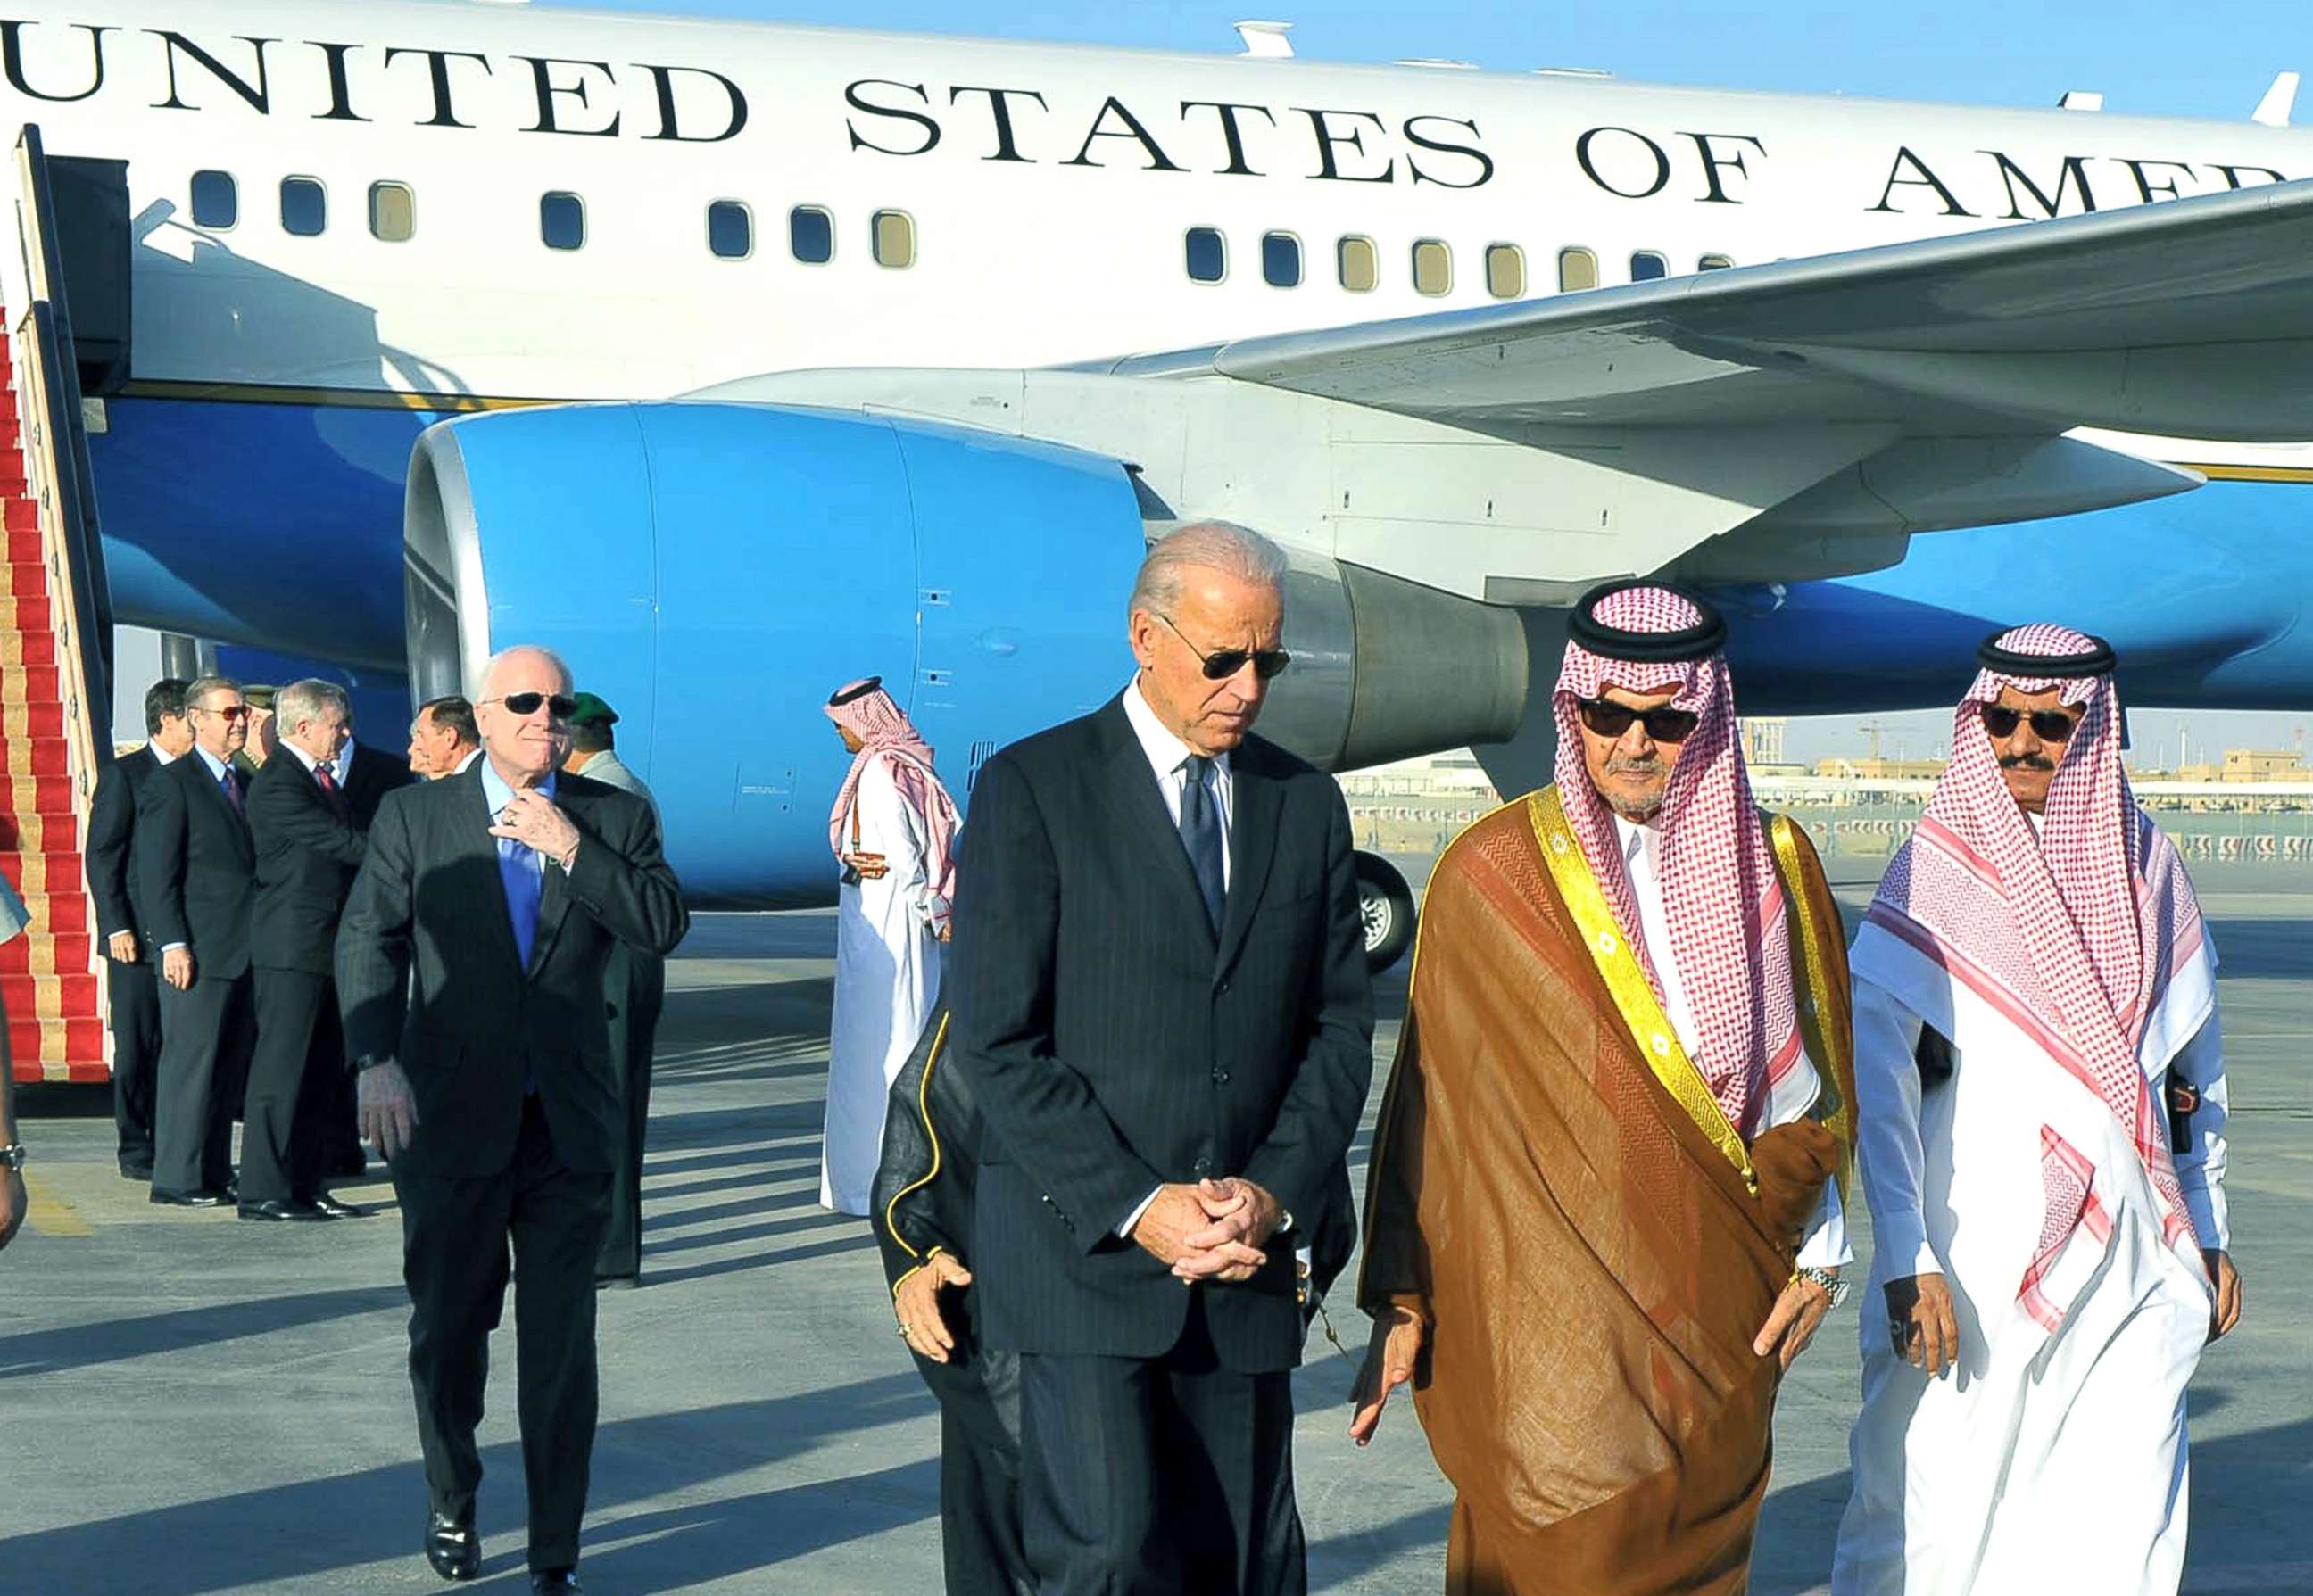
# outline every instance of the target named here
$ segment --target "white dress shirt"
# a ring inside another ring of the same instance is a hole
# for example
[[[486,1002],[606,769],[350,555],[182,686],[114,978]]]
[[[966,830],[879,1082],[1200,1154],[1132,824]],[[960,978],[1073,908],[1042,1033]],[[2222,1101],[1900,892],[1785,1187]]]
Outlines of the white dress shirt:
[[[1614,823],[1640,924],[1640,932],[1659,983],[1665,1013],[1687,1056],[1699,1063],[1700,1031],[1679,968],[1667,916],[1660,872],[1660,837],[1656,827],[1635,824],[1617,815]],[[1834,1268],[1851,1260],[1835,1178],[1828,1181],[1796,1260],[1798,1267]]]

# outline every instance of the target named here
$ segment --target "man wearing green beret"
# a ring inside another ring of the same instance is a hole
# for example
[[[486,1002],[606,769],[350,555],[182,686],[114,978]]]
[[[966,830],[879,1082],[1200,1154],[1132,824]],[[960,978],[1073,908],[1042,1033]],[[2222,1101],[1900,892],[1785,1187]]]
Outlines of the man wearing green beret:
[[[614,948],[604,976],[615,1069],[622,1088],[628,1135],[612,1185],[610,1222],[596,1267],[597,1286],[635,1287],[640,1284],[641,1188],[655,1030],[664,1001],[664,959],[638,952],[620,943]],[[659,809],[646,784],[617,757],[613,729],[620,717],[608,703],[593,692],[576,692],[567,724],[569,749],[562,769],[631,792]]]

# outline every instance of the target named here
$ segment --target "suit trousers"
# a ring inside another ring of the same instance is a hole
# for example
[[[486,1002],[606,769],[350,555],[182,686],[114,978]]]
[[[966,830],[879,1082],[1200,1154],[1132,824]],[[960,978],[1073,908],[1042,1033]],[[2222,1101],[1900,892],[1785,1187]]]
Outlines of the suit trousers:
[[[619,1164],[613,1174],[608,1223],[595,1276],[602,1279],[632,1279],[639,1276],[642,1232],[642,1175],[646,1147],[655,1029],[664,1004],[664,960],[618,944],[612,948],[605,970],[605,998],[608,1006],[613,1068],[620,1084],[624,1133]]]
[[[154,955],[145,950],[136,963],[107,960],[111,1031],[114,1044],[113,1086],[119,1163],[123,1174],[148,1173],[154,1157],[154,1093],[162,1040],[159,987]]]
[[[253,972],[257,1037],[244,1102],[241,1197],[245,1204],[268,1200],[308,1202],[324,1188],[327,1119],[337,1106],[336,1080],[348,1069],[333,980],[328,975],[259,966]]]
[[[1016,1448],[990,1437],[986,1425],[976,1425],[943,1403],[941,1428],[940,1499],[945,1596],[1033,1596],[1037,1587],[1023,1543],[1020,1458]]]
[[[1220,1366],[1205,1321],[1204,1293],[1230,1287],[1198,1285],[1181,1340],[1159,1359],[1023,1354],[1021,1358],[1025,1541],[1042,1596],[1147,1596],[1192,1591],[1201,1596],[1302,1596],[1306,1589],[1306,1548],[1293,1490],[1290,1448],[1293,1417],[1289,1372],[1241,1374]]]
[[[157,1191],[224,1190],[232,1179],[232,1126],[255,1040],[252,981],[248,972],[229,978],[200,973],[197,960],[195,982],[183,992],[161,980],[159,993],[163,1039],[154,1096],[155,1151],[152,1184]]]
[[[541,1108],[534,1093],[525,1101],[514,1155],[507,1170],[469,1179],[394,1169],[394,1183],[404,1222],[404,1276],[412,1302],[409,1364],[427,1478],[435,1510],[462,1518],[470,1515],[483,1470],[474,1435],[484,1409],[488,1336],[500,1320],[509,1274],[508,1236],[518,1279],[515,1301],[518,1416],[529,1502],[529,1565],[533,1570],[576,1565],[598,1405],[594,1265],[601,1246],[611,1177],[567,1168],[557,1156]]]

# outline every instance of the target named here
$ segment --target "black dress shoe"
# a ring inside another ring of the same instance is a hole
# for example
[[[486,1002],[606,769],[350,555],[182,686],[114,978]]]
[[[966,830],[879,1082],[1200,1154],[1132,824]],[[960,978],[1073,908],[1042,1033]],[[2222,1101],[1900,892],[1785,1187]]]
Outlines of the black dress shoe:
[[[152,1165],[148,1162],[139,1163],[124,1160],[119,1166],[121,1178],[140,1183],[150,1184],[153,1173]]]
[[[462,1521],[438,1512],[430,1513],[425,1545],[427,1562],[441,1578],[451,1581],[469,1581],[477,1577],[482,1561],[479,1537],[471,1521]]]
[[[531,1591],[549,1596],[581,1596],[582,1588],[574,1568],[533,1571],[531,1581]]]
[[[321,1217],[329,1219],[360,1218],[368,1216],[371,1211],[360,1206],[345,1203],[325,1192],[315,1195],[309,1201],[310,1205]]]
[[[242,1220],[265,1222],[319,1222],[333,1217],[316,1206],[281,1199],[264,1199],[255,1203],[241,1203],[237,1205],[238,1215]]]
[[[201,1190],[184,1192],[155,1188],[148,1195],[148,1202],[156,1206],[186,1208],[212,1208],[223,1206],[229,1199],[225,1195],[214,1191]]]

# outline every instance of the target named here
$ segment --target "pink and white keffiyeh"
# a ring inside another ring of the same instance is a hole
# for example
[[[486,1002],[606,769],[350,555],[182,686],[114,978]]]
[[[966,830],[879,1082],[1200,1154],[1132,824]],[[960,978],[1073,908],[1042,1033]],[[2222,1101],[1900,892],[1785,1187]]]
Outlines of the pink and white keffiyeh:
[[[848,684],[823,707],[828,718],[858,736],[863,746],[854,759],[834,803],[830,820],[831,848],[840,861],[850,851],[849,826],[860,779],[872,761],[884,760],[902,801],[917,812],[925,829],[927,880],[934,899],[933,930],[943,928],[953,908],[955,871],[955,839],[961,822],[956,805],[936,773],[933,750],[875,678]]]
[[[1985,667],[1955,713],[1951,759],[1913,837],[1892,861],[1866,919],[1898,938],[1981,998],[2107,1107],[2127,1132],[2159,1199],[2165,1242],[2200,1267],[2197,1241],[2168,1144],[2166,1123],[2137,1054],[2145,1028],[2176,972],[2202,951],[2205,935],[2197,899],[2174,846],[2136,803],[2123,765],[2121,706],[2110,673],[2033,676]],[[2062,702],[2083,711],[2054,773],[2038,837],[2008,790],[1981,713],[2008,686],[2030,694],[2059,688]],[[2064,1306],[2045,1288],[2058,1255],[2080,1229],[2102,1241],[2111,1227],[2089,1156],[2044,1125],[2043,1171],[2047,1206],[2042,1237],[2018,1293],[2024,1310],[2051,1331],[2062,1326]],[[2014,628],[1993,640],[1991,650],[2062,662],[2109,653],[2097,638],[2045,623]]]
[[[1741,756],[1733,688],[1723,651],[1681,662],[1641,662],[1612,658],[1570,641],[1552,699],[1559,740],[1556,775],[1561,805],[1629,945],[1635,950],[1659,999],[1663,984],[1644,939],[1611,809],[1592,786],[1585,764],[1579,705],[1614,687],[1641,695],[1676,686],[1671,706],[1697,714],[1698,724],[1681,747],[1658,816],[1664,904],[1674,958],[1701,1034],[1696,1063],[1728,1121],[1748,1141],[1756,1132],[1772,1091],[1785,1083],[1803,1057],[1788,943],[1790,913]],[[1690,598],[1659,585],[1632,585],[1609,591],[1588,609],[1596,623],[1617,631],[1665,635],[1705,625],[1706,612]]]

